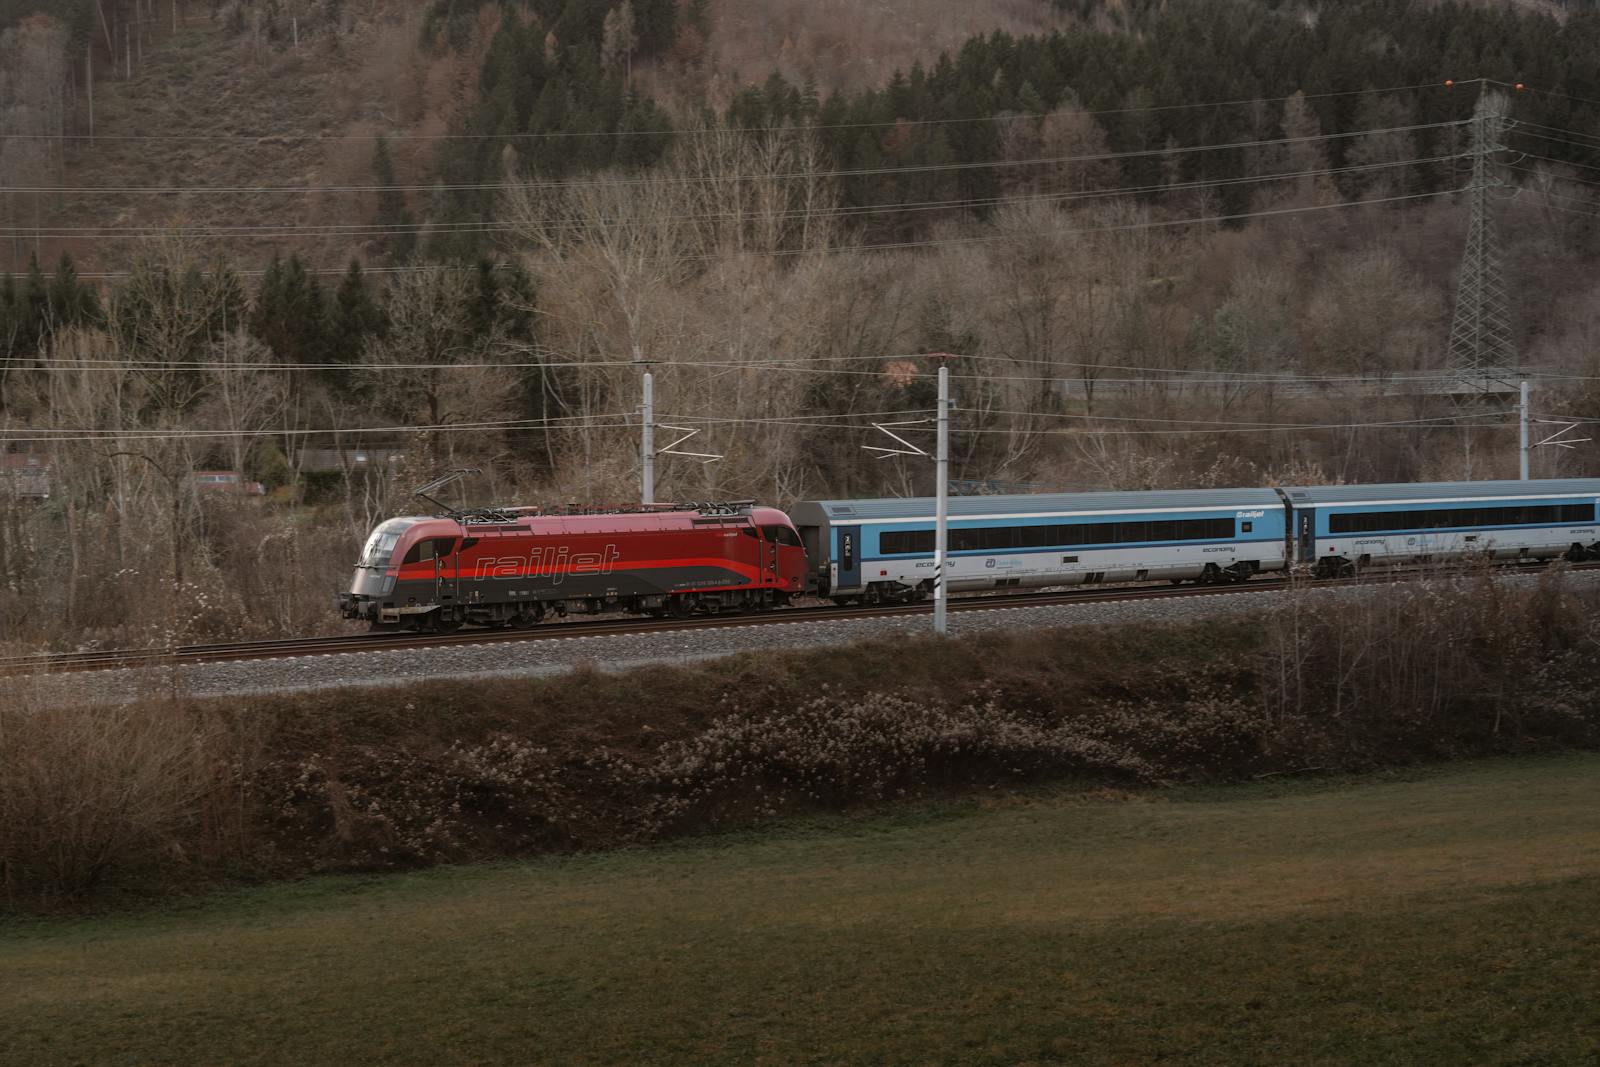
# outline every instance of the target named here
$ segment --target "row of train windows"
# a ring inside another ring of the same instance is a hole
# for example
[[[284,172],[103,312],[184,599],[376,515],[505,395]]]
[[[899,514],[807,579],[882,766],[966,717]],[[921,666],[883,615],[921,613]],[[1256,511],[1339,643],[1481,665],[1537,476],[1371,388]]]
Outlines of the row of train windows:
[[[997,551],[1089,545],[1227,539],[1235,536],[1235,520],[1231,518],[1139,521],[1042,526],[1008,526],[981,528],[951,529],[949,533],[949,551]],[[879,539],[880,554],[890,555],[934,552],[934,530],[882,532]]]
[[[1595,506],[1591,504],[1567,504],[1467,508],[1334,514],[1329,519],[1331,534],[1369,532],[1507,526],[1573,522],[1588,523],[1595,521]]]

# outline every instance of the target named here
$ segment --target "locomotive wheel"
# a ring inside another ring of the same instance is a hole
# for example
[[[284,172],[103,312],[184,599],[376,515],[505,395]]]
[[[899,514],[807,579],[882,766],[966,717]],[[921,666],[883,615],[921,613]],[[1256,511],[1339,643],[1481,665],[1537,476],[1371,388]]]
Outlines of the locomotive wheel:
[[[672,595],[668,601],[667,609],[671,617],[681,619],[689,617],[692,613],[693,606],[686,597],[679,595]]]
[[[454,632],[460,628],[463,620],[452,614],[448,614],[442,609],[434,614],[431,628],[433,632],[442,634]]]

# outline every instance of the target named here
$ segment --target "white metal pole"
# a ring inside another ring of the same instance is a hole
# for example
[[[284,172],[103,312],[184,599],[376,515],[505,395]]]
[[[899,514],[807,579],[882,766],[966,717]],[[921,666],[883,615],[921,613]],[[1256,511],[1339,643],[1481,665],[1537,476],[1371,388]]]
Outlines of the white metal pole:
[[[937,422],[936,481],[937,506],[936,510],[934,596],[934,627],[937,635],[947,634],[947,594],[945,569],[948,541],[949,386],[948,367],[941,364],[938,381],[939,388]]]
[[[653,441],[653,378],[649,370],[643,373],[642,400],[642,428],[641,451],[642,474],[641,503],[647,505],[654,502],[655,455]]]
[[[1525,379],[1520,382],[1520,480],[1529,480],[1530,474],[1529,421],[1529,382]]]

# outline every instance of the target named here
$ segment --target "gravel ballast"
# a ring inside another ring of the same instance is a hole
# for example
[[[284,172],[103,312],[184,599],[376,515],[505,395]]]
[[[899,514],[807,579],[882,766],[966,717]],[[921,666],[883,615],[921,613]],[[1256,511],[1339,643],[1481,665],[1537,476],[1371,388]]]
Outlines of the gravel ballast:
[[[375,687],[428,679],[547,676],[586,666],[614,672],[652,664],[684,664],[748,652],[842,645],[930,631],[931,615],[919,614],[866,619],[766,618],[748,624],[714,629],[603,636],[562,636],[559,624],[529,640],[84,672],[30,680],[30,686],[45,703],[115,703],[168,694],[207,698],[345,687]],[[1174,598],[1010,607],[998,596],[993,607],[967,608],[949,613],[949,632],[956,637],[1006,630],[1161,622],[1179,623],[1256,613],[1282,605],[1289,591],[1267,588]],[[1380,585],[1308,589],[1303,595],[1321,598],[1381,595],[1388,587]],[[1600,581],[1600,571],[1569,573],[1567,581],[1587,584]],[[1522,583],[1538,580],[1536,574],[1513,574],[1497,580]]]

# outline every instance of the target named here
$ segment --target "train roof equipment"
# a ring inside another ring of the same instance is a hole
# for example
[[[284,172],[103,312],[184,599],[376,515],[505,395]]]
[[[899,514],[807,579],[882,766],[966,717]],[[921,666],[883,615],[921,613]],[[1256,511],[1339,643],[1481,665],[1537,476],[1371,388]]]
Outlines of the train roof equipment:
[[[1281,507],[1282,501],[1272,489],[1233,488],[1209,490],[1120,491],[952,497],[947,501],[950,521],[997,518],[1020,518],[1078,514],[1220,510],[1232,508]],[[797,503],[789,511],[798,526],[933,520],[936,507],[935,497],[812,501]]]
[[[1600,479],[1563,479],[1470,481],[1423,483],[1358,484],[1300,487],[1283,487],[1282,491],[1293,506],[1370,504],[1379,505],[1410,503],[1477,501],[1572,496],[1589,496],[1600,499]]]

